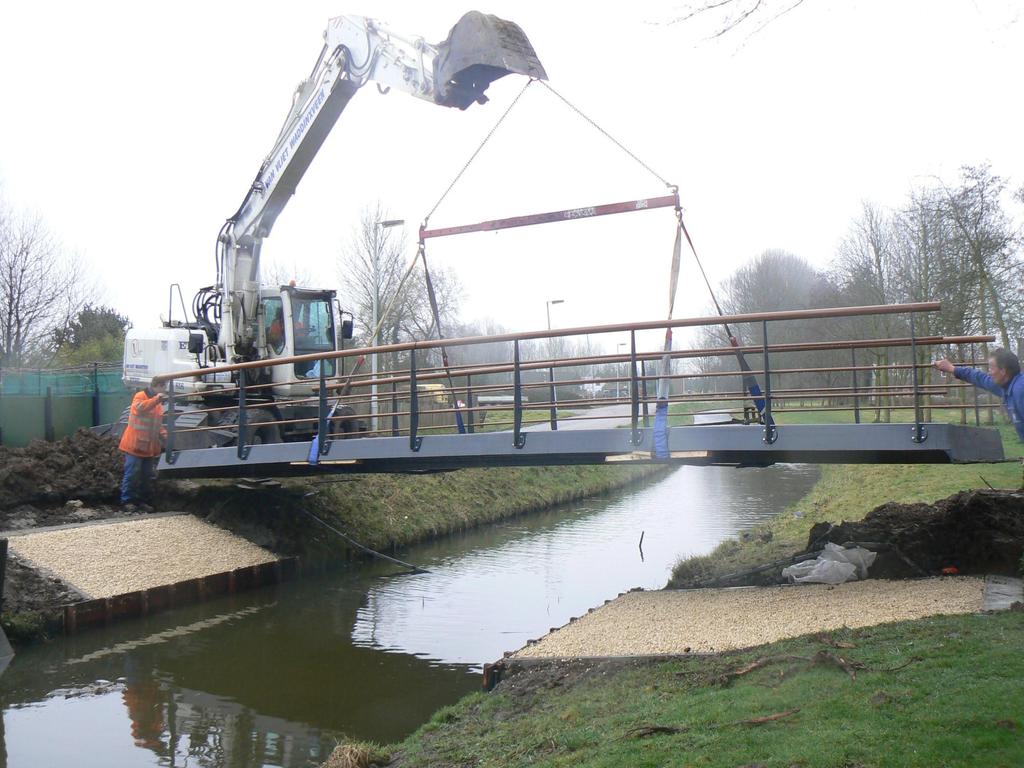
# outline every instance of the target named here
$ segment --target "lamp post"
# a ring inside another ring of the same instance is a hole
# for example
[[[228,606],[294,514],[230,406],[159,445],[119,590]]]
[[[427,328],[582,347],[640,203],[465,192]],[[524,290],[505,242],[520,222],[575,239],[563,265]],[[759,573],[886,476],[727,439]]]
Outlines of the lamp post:
[[[375,239],[373,254],[373,285],[371,331],[372,332],[371,347],[376,349],[379,339],[379,316],[380,280],[380,258],[384,243],[384,230],[392,227],[404,225],[404,220],[380,220],[376,222],[376,226],[380,231],[380,236]],[[376,434],[378,427],[378,407],[377,390],[378,356],[374,351],[371,355],[371,431]]]
[[[554,368],[552,365],[549,370],[550,404],[550,427],[552,431],[557,431],[557,404],[556,391],[554,381]],[[550,306],[564,303],[563,299],[546,300],[547,330],[551,332],[551,323]]]
[[[620,391],[620,387],[621,383],[618,376],[617,378],[616,385],[616,401],[621,397]],[[626,342],[622,342],[617,344],[616,351],[617,355],[620,352],[621,348],[629,346]]]

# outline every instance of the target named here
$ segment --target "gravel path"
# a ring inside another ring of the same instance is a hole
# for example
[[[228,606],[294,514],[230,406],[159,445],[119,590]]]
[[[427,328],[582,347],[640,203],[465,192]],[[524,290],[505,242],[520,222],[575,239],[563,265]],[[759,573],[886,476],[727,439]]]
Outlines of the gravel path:
[[[208,524],[191,515],[176,516],[87,526],[11,537],[8,545],[15,554],[70,584],[91,598],[108,597],[276,560],[273,554],[224,530]]]
[[[870,580],[837,586],[815,585],[737,589],[677,590],[627,593],[515,653],[514,657],[569,657],[680,654],[688,652],[713,652],[749,647],[817,631],[857,627],[942,614],[968,613],[981,611],[985,579],[972,577],[949,577],[938,579],[898,581]]]

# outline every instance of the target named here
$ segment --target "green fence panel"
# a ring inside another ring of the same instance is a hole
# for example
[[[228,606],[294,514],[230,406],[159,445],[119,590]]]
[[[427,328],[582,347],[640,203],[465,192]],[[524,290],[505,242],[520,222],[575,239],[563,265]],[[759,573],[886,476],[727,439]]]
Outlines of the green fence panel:
[[[94,371],[90,365],[82,368],[56,371],[50,370],[0,370],[0,395],[45,395],[48,387],[55,396],[90,394],[96,389],[103,393],[112,393],[124,391],[120,368],[112,369],[108,367],[98,368]]]
[[[22,395],[3,395],[0,399],[0,436],[4,445],[13,446],[26,446],[32,439],[44,437],[45,397]]]
[[[53,438],[58,439],[71,435],[80,428],[93,426],[94,396],[98,392],[99,424],[116,422],[131,401],[133,392],[123,386],[120,369],[95,370],[88,366],[81,369],[56,371],[0,370],[0,444],[11,446],[24,446],[34,439],[45,439],[46,392],[49,388],[52,398]]]
[[[112,423],[119,420],[123,412],[131,402],[134,393],[124,390],[123,385],[120,392],[100,394],[100,424]]]
[[[77,396],[53,397],[53,415],[54,439],[58,440],[73,434],[81,427],[92,426],[92,396],[77,395]]]

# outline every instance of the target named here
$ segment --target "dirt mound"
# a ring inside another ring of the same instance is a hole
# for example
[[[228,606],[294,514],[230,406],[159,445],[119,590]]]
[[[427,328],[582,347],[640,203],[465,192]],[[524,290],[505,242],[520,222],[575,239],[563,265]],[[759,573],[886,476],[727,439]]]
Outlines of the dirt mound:
[[[38,440],[23,448],[0,447],[0,511],[23,505],[40,505],[61,504],[68,500],[99,501],[116,499],[122,473],[123,459],[113,439],[96,435],[83,428],[70,437],[50,443]]]
[[[811,528],[807,552],[818,550],[827,542],[842,544],[849,542],[882,543],[891,547],[878,547],[879,554],[869,574],[874,578],[900,578],[938,573],[950,566],[965,574],[997,573],[1015,575],[1019,572],[1024,545],[1024,492],[976,490],[962,492],[933,504],[903,504],[891,502],[877,507],[860,522],[820,523]]]

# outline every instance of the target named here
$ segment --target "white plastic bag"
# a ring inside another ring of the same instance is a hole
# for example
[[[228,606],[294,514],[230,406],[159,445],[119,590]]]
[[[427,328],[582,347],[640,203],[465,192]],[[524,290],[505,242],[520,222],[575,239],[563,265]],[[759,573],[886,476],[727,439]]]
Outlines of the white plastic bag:
[[[819,558],[813,561],[814,567],[806,574],[793,579],[795,583],[808,583],[841,584],[847,581],[856,579],[856,565],[848,562],[841,562],[837,560]]]
[[[817,566],[817,559],[810,559],[789,566],[783,569],[782,576],[787,579],[791,584],[806,576]]]
[[[789,566],[782,571],[782,575],[792,583],[812,583],[841,584],[847,581],[866,578],[869,566],[873,563],[877,555],[873,552],[859,547],[847,549],[832,543],[827,543],[822,553],[814,560],[805,561]]]
[[[868,569],[876,559],[877,554],[861,547],[845,548],[830,542],[825,545],[824,551],[819,555],[819,559],[829,559],[841,562],[847,562],[856,566],[857,578],[862,579],[867,578]]]

